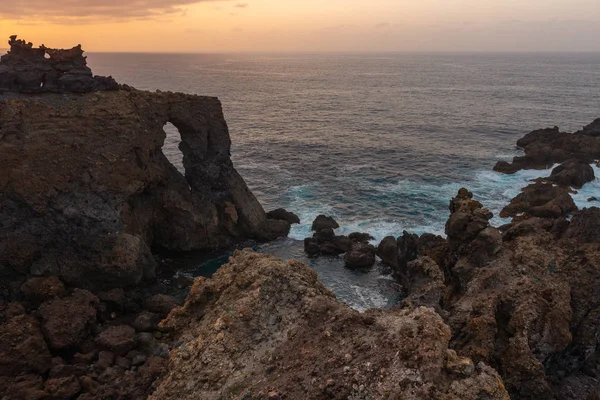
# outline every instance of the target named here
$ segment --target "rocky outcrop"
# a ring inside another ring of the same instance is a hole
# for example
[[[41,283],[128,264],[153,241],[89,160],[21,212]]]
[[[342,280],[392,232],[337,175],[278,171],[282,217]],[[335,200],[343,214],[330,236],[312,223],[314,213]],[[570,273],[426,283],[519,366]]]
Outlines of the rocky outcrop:
[[[522,192],[514,198],[511,201],[500,213],[500,217],[504,218],[511,217],[519,217],[522,219],[530,216],[544,218],[556,218],[563,217],[578,209],[577,208],[568,190],[562,187],[547,183],[537,182],[522,189]]]
[[[422,307],[391,310],[372,310],[362,314],[337,301],[334,296],[318,282],[317,275],[307,266],[292,260],[287,263],[269,256],[246,251],[237,253],[211,279],[197,278],[184,307],[174,310],[161,325],[180,337],[180,345],[172,351],[168,371],[150,398],[159,399],[280,398],[298,399],[397,398],[410,394],[410,399],[509,399],[497,373],[483,363],[475,363],[449,350],[450,330],[432,309]]]
[[[600,159],[600,136],[598,132],[599,118],[575,134],[560,132],[558,127],[536,130],[531,132],[517,141],[517,145],[524,149],[524,155],[515,157],[511,163],[503,161],[497,163],[493,170],[505,173],[514,173],[522,169],[547,169],[558,163],[562,163],[571,159],[575,159],[588,164]]]
[[[286,221],[290,224],[300,224],[300,219],[297,215],[282,208],[279,208],[274,210],[267,212],[267,218],[277,220],[281,220]]]
[[[288,234],[289,222],[267,219],[265,212],[234,168],[229,156],[230,139],[219,101],[215,98],[173,93],[118,90],[98,92],[84,95],[46,94],[34,97],[21,95],[0,96],[0,269],[22,274],[59,276],[69,285],[94,289],[104,289],[135,284],[154,276],[156,265],[150,251],[154,248],[176,251],[198,251],[226,248],[242,239],[270,240]],[[166,135],[162,127],[169,121],[178,127],[182,140],[180,147],[184,154],[185,177],[169,162],[161,151]]]
[[[551,174],[548,178],[548,180],[562,186],[568,187],[581,188],[587,183],[593,181],[595,178],[595,174],[593,169],[589,164],[577,159],[571,159],[561,164],[552,170]]]
[[[81,45],[68,49],[54,49],[48,48],[43,45],[34,49],[33,44],[18,39],[15,35],[10,37],[9,44],[10,48],[9,52],[0,58],[0,92],[37,93],[86,93],[105,90],[118,90],[120,85],[111,77],[93,76],[91,69],[87,65]]]

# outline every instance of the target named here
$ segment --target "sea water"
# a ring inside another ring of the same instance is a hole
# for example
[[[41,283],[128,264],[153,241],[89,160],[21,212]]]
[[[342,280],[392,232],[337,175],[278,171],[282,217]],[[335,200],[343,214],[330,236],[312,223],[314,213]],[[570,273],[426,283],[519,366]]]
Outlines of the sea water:
[[[310,235],[310,223],[320,213],[334,216],[341,226],[337,233],[368,232],[379,240],[388,235],[398,236],[404,231],[443,234],[448,214],[448,202],[462,186],[467,188],[494,213],[493,225],[505,223],[497,214],[532,178],[549,175],[549,171],[522,171],[510,176],[492,171],[497,160],[509,160],[521,151],[514,146],[517,139],[534,129],[558,125],[563,131],[575,131],[600,116],[600,54],[193,54],[90,54],[88,62],[97,75],[110,75],[139,89],[158,89],[213,96],[221,100],[232,139],[232,157],[235,166],[266,210],[283,207],[298,214],[303,222],[293,227],[289,238],[258,248],[286,259],[295,258],[310,264],[319,274],[321,280],[343,300],[358,309],[392,306],[398,300],[398,287],[381,265],[367,271],[350,271],[339,257],[305,258],[300,240]],[[179,135],[174,127],[165,127],[168,135],[163,151],[180,169]],[[589,206],[588,197],[600,197],[600,182],[589,183],[573,197],[579,207]],[[223,257],[191,269],[189,273],[205,273],[227,259]]]

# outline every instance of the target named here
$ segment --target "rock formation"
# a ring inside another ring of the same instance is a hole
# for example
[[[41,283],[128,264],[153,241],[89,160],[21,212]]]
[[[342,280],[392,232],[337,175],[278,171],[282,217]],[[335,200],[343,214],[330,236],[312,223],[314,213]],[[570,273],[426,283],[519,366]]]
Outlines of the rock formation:
[[[514,173],[522,169],[546,169],[551,167],[555,164],[574,159],[589,164],[600,158],[600,136],[599,131],[600,119],[598,119],[574,134],[561,132],[558,127],[536,130],[531,132],[517,141],[517,146],[524,149],[524,155],[515,157],[511,164],[503,161],[497,163],[493,170],[506,173]]]
[[[34,96],[0,94],[0,274],[58,275],[71,286],[104,289],[135,284],[154,276],[155,264],[150,250],[155,248],[173,251],[198,251],[225,248],[244,238],[267,240],[286,235],[290,225],[287,221],[267,219],[263,209],[233,166],[230,157],[230,138],[219,101],[215,98],[174,93],[120,90],[96,92],[84,95],[48,94]],[[171,121],[180,131],[185,176],[179,173],[161,151],[166,135],[162,126]]]
[[[237,253],[210,279],[198,277],[184,306],[175,310],[160,324],[179,337],[179,346],[172,351],[168,370],[150,399],[211,399],[234,398],[259,399],[401,399],[509,399],[501,380],[495,371],[483,363],[475,363],[447,348],[452,333],[433,309],[422,307],[391,310],[372,310],[362,314],[337,301],[332,293],[319,284],[315,271],[296,261],[283,262],[270,256],[245,251]]]
[[[93,76],[92,72],[87,65],[81,45],[68,49],[55,49],[47,48],[43,45],[35,49],[32,44],[19,39],[15,35],[10,37],[9,44],[10,48],[9,52],[0,58],[0,92],[39,93],[85,93],[106,90],[118,90],[120,85],[111,77]]]

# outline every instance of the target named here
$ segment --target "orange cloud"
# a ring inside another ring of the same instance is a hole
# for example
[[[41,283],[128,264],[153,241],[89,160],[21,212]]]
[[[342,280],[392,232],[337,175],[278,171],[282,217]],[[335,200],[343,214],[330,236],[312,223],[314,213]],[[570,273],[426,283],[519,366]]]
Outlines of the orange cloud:
[[[43,0],[16,1],[9,7],[1,7],[0,12],[0,18],[21,19],[38,19],[43,18],[58,22],[82,23],[88,23],[95,20],[108,21],[135,19],[144,19],[161,16],[185,13],[185,6],[206,2],[223,1],[221,0],[55,0],[51,1]]]

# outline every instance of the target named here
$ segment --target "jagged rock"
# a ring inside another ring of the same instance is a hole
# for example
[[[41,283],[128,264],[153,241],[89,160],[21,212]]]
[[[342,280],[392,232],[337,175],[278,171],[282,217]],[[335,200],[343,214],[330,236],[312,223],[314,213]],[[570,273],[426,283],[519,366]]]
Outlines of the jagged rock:
[[[134,349],[136,344],[135,331],[132,327],[126,325],[110,326],[98,335],[95,340],[100,347],[122,356]]]
[[[168,315],[171,310],[179,305],[179,301],[172,296],[167,295],[163,294],[158,294],[148,298],[145,302],[145,306],[148,311],[155,313],[159,315],[164,318]]]
[[[377,254],[382,260],[386,265],[388,265],[394,269],[398,269],[398,250],[397,241],[394,236],[387,236],[382,240],[378,246],[377,250]]]
[[[327,229],[335,229],[339,228],[339,224],[331,217],[323,215],[318,215],[312,223],[311,230],[314,231],[318,232]]]
[[[368,243],[376,238],[367,233],[355,232],[348,235],[348,238],[352,241],[363,243]]]
[[[561,164],[552,170],[551,174],[548,178],[548,180],[557,184],[568,187],[571,186],[575,188],[582,188],[585,184],[594,180],[595,176],[593,168],[589,164],[576,159],[571,159]]]
[[[0,58],[0,93],[4,91],[26,93],[43,93],[47,92],[62,93],[85,93],[106,90],[118,90],[120,85],[111,77],[93,76],[87,64],[80,45],[67,50],[47,48],[43,45],[35,49],[32,44],[18,39],[16,35],[9,38],[10,51]]]
[[[511,200],[510,204],[505,207],[500,213],[500,217],[504,218],[511,217],[515,217],[524,214],[542,218],[557,218],[562,217],[576,210],[577,208],[567,189],[547,183],[536,182],[522,189],[521,193]]]
[[[40,328],[39,324],[35,318],[29,315],[21,315],[13,318],[9,321],[0,324],[0,376],[13,376],[31,373],[44,374],[51,368],[51,355],[48,349]]]
[[[39,275],[58,275],[66,284],[98,290],[105,290],[139,283],[145,277],[152,278],[154,266],[150,249],[157,248],[173,251],[199,251],[226,248],[243,238],[271,239],[287,234],[290,225],[286,221],[268,220],[263,209],[234,168],[230,159],[230,138],[219,101],[215,98],[164,92],[155,93],[118,90],[75,95],[43,94],[35,97],[20,95],[0,95],[0,220],[4,221],[0,235],[0,268]],[[171,121],[180,131],[184,156],[185,178],[167,160],[161,150],[166,134],[162,126]]]
[[[45,381],[44,390],[49,394],[51,399],[70,399],[74,398],[78,395],[81,390],[81,386],[77,378],[73,376],[69,377],[49,379]]]
[[[434,308],[437,312],[441,311],[440,301],[442,298],[445,290],[444,279],[444,275],[439,266],[430,258],[425,256],[407,263],[406,280],[408,295],[403,302],[412,306],[422,306]]]
[[[96,321],[97,306],[99,302],[98,298],[88,291],[76,289],[72,295],[62,299],[56,298],[40,305],[39,311],[42,321],[42,329],[49,344],[52,349],[59,350],[73,348],[80,344],[90,332],[92,326]]]
[[[373,266],[375,262],[376,248],[372,245],[358,242],[354,242],[350,251],[346,252],[344,256],[344,262],[346,267],[351,268],[367,268]]]
[[[43,277],[38,277],[32,278],[27,281],[21,286],[21,290],[27,299],[33,303],[38,304],[56,297],[64,297],[67,293],[63,283],[55,276],[45,278]]]
[[[459,190],[458,194],[450,203],[450,208],[451,214],[445,226],[445,231],[448,237],[448,243],[451,250],[456,251],[476,238],[482,230],[488,227],[489,221],[493,216],[481,203],[472,199],[472,194],[467,190],[463,188]]]
[[[156,329],[161,319],[160,315],[158,314],[147,311],[143,311],[137,316],[132,325],[138,332],[145,332],[152,331]]]
[[[589,164],[600,158],[600,138],[597,134],[598,119],[580,131],[574,134],[560,132],[558,127],[536,130],[529,133],[517,141],[517,145],[524,149],[525,155],[514,157],[512,163],[498,162],[494,168],[495,171],[506,173],[514,173],[522,169],[546,169],[551,167],[555,164],[564,162],[570,159],[576,159],[581,162]]]
[[[399,398],[409,392],[414,400],[437,398],[471,400],[486,398],[507,400],[508,396],[497,373],[481,363],[468,378],[453,373],[446,368],[447,352],[451,333],[439,315],[429,308],[370,310],[362,314],[337,301],[330,291],[320,284],[316,273],[307,266],[292,260],[287,263],[273,257],[245,251],[236,253],[211,279],[198,277],[184,306],[173,311],[162,324],[162,328],[181,338],[181,345],[171,352],[167,374],[160,381],[150,399],[211,399],[260,393],[292,399],[349,398]],[[205,363],[201,360],[220,360]],[[261,349],[270,349],[267,354]]]
[[[563,237],[576,240],[579,243],[600,243],[600,208],[596,207],[589,207],[575,213]]]
[[[286,221],[291,224],[300,224],[300,219],[297,215],[282,208],[281,208],[270,211],[266,214],[268,219],[282,220]]]

